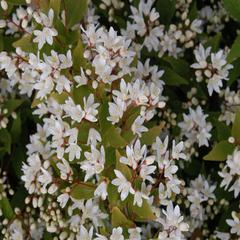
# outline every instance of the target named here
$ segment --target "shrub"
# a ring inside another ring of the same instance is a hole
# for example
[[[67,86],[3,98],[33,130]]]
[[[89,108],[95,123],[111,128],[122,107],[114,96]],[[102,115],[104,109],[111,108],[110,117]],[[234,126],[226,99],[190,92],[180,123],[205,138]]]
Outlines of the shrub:
[[[240,93],[239,88],[240,64],[239,39],[240,4],[235,0],[213,1],[181,0],[139,0],[125,1],[105,0],[97,1],[78,0],[1,0],[0,19],[0,170],[0,219],[1,239],[107,240],[173,239],[240,239],[240,227],[239,197],[240,189]]]

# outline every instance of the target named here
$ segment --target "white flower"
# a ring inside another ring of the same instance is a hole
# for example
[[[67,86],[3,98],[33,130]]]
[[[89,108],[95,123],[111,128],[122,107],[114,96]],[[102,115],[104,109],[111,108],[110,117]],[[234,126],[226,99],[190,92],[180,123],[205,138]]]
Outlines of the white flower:
[[[100,234],[96,233],[96,235],[97,237],[93,239],[96,240],[108,240],[108,238]]]
[[[62,75],[57,79],[56,84],[56,89],[59,94],[60,94],[64,91],[62,90],[67,90],[65,91],[70,92],[71,88],[71,85],[69,80],[63,75]]]
[[[123,233],[123,231],[121,227],[117,227],[119,228],[113,228],[112,235],[111,233],[110,240],[124,240],[124,237],[122,233]]]
[[[226,190],[229,186],[233,178],[233,176],[228,172],[227,167],[226,165],[221,172],[218,172],[219,176],[221,176],[223,179],[220,185],[220,187],[224,187],[225,186],[224,190],[225,189]]]
[[[18,220],[17,219],[15,220],[10,224],[9,229],[11,237],[11,239],[18,240],[24,240],[24,232],[22,227],[22,223]]]
[[[167,135],[163,142],[162,141],[159,137],[156,138],[156,142],[155,143],[154,142],[152,146],[153,150],[156,150],[158,159],[160,159],[162,155],[164,155],[166,153],[168,145],[169,139]]]
[[[215,233],[217,234],[215,235],[217,239],[224,240],[230,240],[230,234],[229,233],[225,233],[217,231]]]
[[[149,129],[144,126],[143,125],[143,124],[145,120],[145,118],[141,116],[138,116],[133,123],[131,127],[131,129],[133,133],[138,135],[140,138],[143,132],[147,132],[148,130]]]
[[[234,122],[238,106],[240,103],[240,91],[231,91],[229,87],[227,87],[224,91],[224,98],[223,102],[221,106],[221,114],[219,117],[219,121],[225,121],[228,126],[232,123]]]
[[[134,145],[131,145],[126,147],[126,151],[127,157],[122,156],[120,159],[120,162],[124,164],[128,165],[134,169],[135,170],[138,166],[140,163],[143,167],[145,165],[149,165],[153,163],[155,159],[155,156],[146,156],[147,152],[147,148],[144,144],[141,148],[141,145],[139,138]]]
[[[102,181],[98,186],[94,192],[94,196],[99,197],[101,197],[102,200],[106,200],[106,199],[108,195],[107,190],[107,183],[104,181]]]
[[[91,145],[96,146],[97,144],[97,142],[101,142],[102,140],[100,133],[95,129],[94,128],[90,128],[87,142],[87,145]]]
[[[108,215],[104,213],[100,210],[98,201],[94,201],[91,199],[90,199],[86,201],[85,206],[82,201],[79,202],[79,200],[73,200],[79,203],[77,203],[75,204],[79,206],[77,207],[82,211],[81,220],[82,223],[89,222],[89,220],[92,221],[92,222],[95,227],[96,228],[100,226],[103,226],[103,222],[102,220],[107,218]]]
[[[140,227],[138,227],[134,228],[128,229],[129,236],[129,240],[141,240],[141,233],[142,231]]]
[[[45,43],[49,43],[47,44],[52,45],[53,43],[53,38],[55,35],[56,37],[58,33],[57,33],[56,29],[52,28],[44,27],[42,31],[38,30],[34,30],[34,35],[37,37],[33,39],[33,42],[38,43],[38,49],[41,49]]]
[[[142,207],[143,202],[143,198],[144,199],[148,200],[149,199],[148,195],[150,194],[151,186],[151,185],[148,186],[148,188],[144,182],[143,182],[141,187],[141,191],[135,191],[134,196],[134,198],[133,205],[137,205],[138,207]]]
[[[204,204],[210,200],[215,200],[215,196],[214,191],[216,187],[215,185],[210,185],[206,179],[201,175],[200,175],[195,179],[190,181],[190,186],[191,187],[187,188],[188,194],[188,196],[187,197],[191,204],[190,207],[190,211],[191,217],[197,220],[202,222],[204,220],[205,214]]]
[[[175,140],[173,140],[172,145],[172,158],[178,160],[180,159],[178,158],[185,159],[186,159],[186,155],[184,153],[180,153],[183,151],[184,147],[184,146],[183,142],[179,142],[176,146],[175,144]]]
[[[238,234],[236,235],[240,236],[240,220],[238,216],[237,218],[236,212],[232,212],[232,218],[234,219],[228,219],[226,220],[227,224],[231,227],[231,233],[234,234]]]
[[[129,95],[130,99],[138,105],[146,105],[149,99],[148,98],[146,95],[146,88],[145,83],[138,79],[132,84],[129,84],[128,87],[129,91]]]
[[[94,95],[92,94],[91,93],[87,99],[85,97],[83,98],[84,104],[84,111],[85,115],[84,118],[89,121],[92,122],[96,122],[97,120],[96,115],[98,114],[98,110],[96,108],[101,104],[97,103],[94,103]]]
[[[108,103],[109,107],[109,112],[110,116],[106,118],[108,119],[107,120],[112,122],[113,124],[118,123],[121,118],[122,118],[123,114],[126,109],[126,105],[124,101],[123,101],[119,98],[114,98],[115,103],[112,102]]]
[[[14,62],[9,56],[8,57],[6,52],[0,52],[0,67],[1,71],[3,68],[6,72],[8,77],[11,78],[13,74],[14,74],[17,69]]]
[[[202,69],[206,68],[208,63],[207,64],[207,59],[210,55],[211,51],[211,47],[209,47],[206,49],[205,50],[202,44],[200,44],[198,49],[194,50],[195,57],[197,61],[197,63],[192,64],[191,67],[195,69]]]
[[[220,89],[223,85],[222,81],[222,77],[216,74],[214,74],[208,81],[207,87],[208,89],[209,95],[211,96],[213,92],[214,91],[218,93],[220,93]]]
[[[79,232],[76,236],[76,240],[92,240],[93,238],[93,230],[94,230],[92,226],[89,231],[88,233],[88,230],[82,225],[80,226],[80,230]]]
[[[81,75],[74,76],[74,80],[78,83],[77,87],[79,87],[83,85],[86,85],[88,81],[88,79],[85,74],[82,68],[81,69]]]
[[[152,8],[154,1],[152,0],[145,2],[145,0],[141,0],[139,4],[139,5],[138,9],[132,6],[131,7],[132,15],[130,16],[134,21],[132,27],[137,33],[141,37],[145,36],[143,45],[144,44],[148,49],[149,52],[153,49],[157,52],[159,44],[159,39],[163,34],[162,28],[157,26],[157,21],[159,17],[159,13],[157,12],[155,8]]]
[[[197,80],[200,81],[205,77],[207,80],[207,86],[210,97],[212,95],[213,91],[220,93],[220,89],[223,85],[222,80],[228,80],[229,70],[233,68],[232,64],[227,64],[226,57],[223,50],[220,50],[216,53],[211,53],[211,47],[209,47],[205,50],[201,43],[198,49],[194,51],[195,57],[198,63],[195,63],[191,65],[192,68],[197,69],[196,74]],[[210,56],[211,63],[208,59],[209,55]]]
[[[81,147],[77,145],[79,144],[73,143],[69,143],[69,145],[65,150],[66,153],[69,153],[69,161],[73,161],[76,157],[76,159],[80,159],[81,153]]]
[[[195,32],[198,33],[202,33],[202,29],[203,21],[198,19],[194,19],[192,23],[191,24],[190,29]]]
[[[101,146],[100,152],[99,150],[94,147],[96,146],[91,145],[91,152],[85,152],[84,155],[86,159],[85,161],[81,162],[81,169],[87,172],[86,173],[84,180],[85,182],[95,174],[99,174],[103,171],[105,162],[105,151],[103,146]]]
[[[132,184],[128,181],[127,180],[120,171],[116,170],[114,170],[114,174],[118,177],[113,180],[112,179],[112,184],[116,186],[118,186],[118,191],[120,194],[121,200],[124,201],[127,197],[129,193],[130,193],[134,194],[135,192],[131,185]]]
[[[64,54],[59,54],[60,66],[61,69],[66,69],[71,67],[73,63],[72,60],[72,55],[70,50],[68,50],[66,55]]]
[[[41,161],[38,154],[33,154],[29,156],[27,160],[27,165],[25,162],[22,167],[23,174],[21,178],[24,182],[24,185],[25,187],[31,195],[36,189],[36,187],[34,183],[36,178],[38,174],[41,169],[42,165],[41,166]]]
[[[209,144],[208,142],[211,136],[210,132],[212,128],[212,127],[211,123],[207,122],[206,119],[209,116],[206,114],[204,114],[202,109],[199,105],[195,111],[191,108],[189,108],[189,115],[183,114],[184,121],[179,123],[178,125],[181,129],[182,135],[186,136],[189,143],[191,144],[198,143],[199,147],[202,146],[208,146]]]
[[[42,173],[43,174],[38,177],[38,181],[43,184],[43,188],[46,189],[46,186],[52,182],[52,176],[48,171],[43,168],[41,168]]]
[[[60,204],[61,208],[64,208],[66,205],[70,197],[68,193],[64,193],[60,195],[59,195],[57,199],[57,200]]]
[[[59,170],[60,170],[61,178],[64,180],[68,179],[68,177],[72,175],[73,171],[72,173],[72,169],[67,161],[63,158],[61,159],[62,163],[60,162],[59,162],[56,164]]]
[[[223,179],[220,186],[223,187],[224,185],[226,190],[229,187],[230,183],[233,183],[230,188],[229,191],[234,191],[234,197],[237,198],[240,192],[240,165],[239,161],[240,157],[240,151],[239,151],[236,149],[235,149],[232,155],[228,155],[226,163],[226,165],[220,173],[219,171],[219,174]]]
[[[128,88],[128,84],[125,84],[127,83],[123,80],[125,79],[121,79],[120,86],[120,91],[118,90],[113,90],[113,93],[115,96],[123,101],[127,101],[129,97]]]
[[[54,13],[52,9],[50,9],[48,14],[48,18],[45,14],[41,13],[42,23],[44,26],[43,30],[42,31],[38,30],[34,30],[33,32],[36,37],[36,38],[33,39],[33,43],[34,42],[38,43],[38,48],[41,49],[45,43],[49,43],[47,44],[51,45],[53,44],[53,37],[58,35],[56,28],[52,28],[52,24],[54,15]]]
[[[188,231],[189,227],[188,224],[184,223],[183,221],[183,217],[182,215],[181,217],[179,205],[174,208],[172,203],[169,203],[166,210],[163,210],[163,214],[167,217],[166,218],[165,220],[161,219],[159,220],[160,222],[163,226],[164,230],[168,233],[167,236],[173,239],[179,240],[182,239],[182,232]]]
[[[152,161],[149,161],[141,165],[140,175],[143,180],[143,181],[147,180],[151,182],[152,183],[154,183],[154,180],[152,176],[150,175],[154,173],[157,168],[156,166],[151,165],[154,161],[153,157],[151,160]]]
[[[75,105],[75,104],[72,98],[69,97],[65,102],[65,104],[63,106],[64,111],[66,112],[66,116],[70,116],[74,121],[81,122],[84,117],[84,112],[81,106],[79,105]]]
[[[38,90],[36,97],[41,99],[45,97],[46,97],[46,95],[51,93],[53,91],[54,87],[54,85],[53,78],[49,76],[49,77],[44,78],[42,79],[38,82],[34,84],[34,89]]]

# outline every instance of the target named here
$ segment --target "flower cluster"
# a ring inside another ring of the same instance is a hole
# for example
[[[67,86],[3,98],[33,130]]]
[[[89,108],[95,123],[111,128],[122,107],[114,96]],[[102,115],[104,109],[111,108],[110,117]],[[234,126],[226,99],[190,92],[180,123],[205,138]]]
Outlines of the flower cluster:
[[[220,93],[220,89],[223,85],[222,81],[224,80],[228,80],[229,70],[233,67],[232,65],[227,63],[226,59],[226,55],[223,50],[220,50],[216,53],[211,53],[211,47],[206,48],[206,49],[200,44],[198,48],[194,50],[194,54],[197,61],[197,63],[192,64],[191,67],[197,70],[195,72],[197,82],[202,82],[200,81],[206,80],[207,84],[208,92],[210,96],[212,95],[214,91],[218,93]],[[211,61],[207,60],[211,57]]]
[[[179,125],[180,126],[182,135],[186,136],[187,138],[186,144],[190,147],[191,146],[195,143],[198,143],[198,146],[209,146],[209,140],[211,137],[210,130],[211,132],[212,127],[211,123],[207,122],[206,119],[209,116],[204,114],[202,109],[199,105],[194,111],[192,108],[189,108],[189,115],[183,114],[183,122],[180,122]]]
[[[240,91],[231,91],[229,87],[228,87],[223,91],[222,90],[221,95],[224,99],[224,100],[221,106],[221,114],[219,117],[219,121],[223,121],[226,122],[227,125],[229,125],[234,122],[236,116],[236,112],[237,112],[240,105]]]
[[[239,222],[240,164],[240,133],[239,60],[240,56],[236,48],[240,43],[236,33],[229,33],[228,24],[235,26],[238,16],[226,2],[179,0],[141,0],[137,1],[95,0],[82,0],[80,5],[72,1],[0,0],[0,19],[0,228],[0,238],[4,240],[26,239],[81,240],[135,240],[236,239],[240,237]],[[229,36],[222,40],[219,31],[225,31]],[[235,42],[229,39],[236,36]]]
[[[239,166],[240,151],[237,149],[235,149],[232,155],[229,155],[227,159],[226,164],[222,170],[222,171],[219,172],[219,174],[223,179],[221,183],[221,187],[225,187],[225,189],[229,189],[229,191],[234,191],[234,195],[236,199],[237,198],[240,192],[240,164]],[[229,187],[231,185],[230,189]]]

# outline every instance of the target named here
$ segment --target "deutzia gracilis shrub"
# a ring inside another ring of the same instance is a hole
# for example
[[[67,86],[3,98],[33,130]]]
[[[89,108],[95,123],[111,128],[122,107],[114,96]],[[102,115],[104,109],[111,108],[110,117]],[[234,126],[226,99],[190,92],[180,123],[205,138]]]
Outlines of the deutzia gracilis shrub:
[[[240,5],[238,0],[133,0],[129,1],[107,0],[0,0],[0,239],[7,240],[180,240],[188,239],[231,240],[240,240],[240,35]]]

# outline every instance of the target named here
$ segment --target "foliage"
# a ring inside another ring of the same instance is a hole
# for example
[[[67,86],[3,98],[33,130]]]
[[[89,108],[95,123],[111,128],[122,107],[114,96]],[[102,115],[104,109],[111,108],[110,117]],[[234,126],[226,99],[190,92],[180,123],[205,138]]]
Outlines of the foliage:
[[[191,0],[136,0],[130,1],[98,0],[0,0],[0,217],[0,239],[77,239],[111,240],[170,239],[240,239],[239,223],[240,219],[239,201],[240,187],[240,92],[239,88],[240,66],[240,38],[239,33],[240,5],[238,0],[207,1]]]

